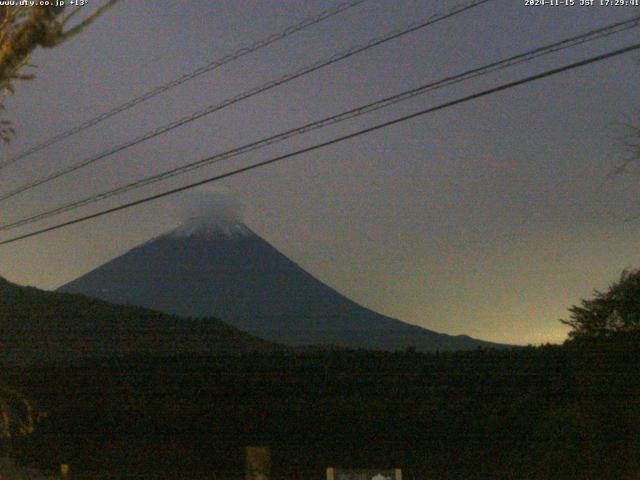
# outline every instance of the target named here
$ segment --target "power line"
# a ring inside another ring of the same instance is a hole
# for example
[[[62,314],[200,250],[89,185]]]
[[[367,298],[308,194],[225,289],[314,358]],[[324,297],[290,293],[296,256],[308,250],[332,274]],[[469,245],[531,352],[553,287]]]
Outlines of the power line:
[[[3,168],[89,128],[96,125],[109,118],[134,107],[177,86],[189,81],[254,52],[273,44],[305,29],[357,6],[369,0],[357,0],[340,4],[334,8],[325,10],[316,15],[308,17],[278,33],[274,33],[247,46],[242,47],[235,51],[198,68],[192,71],[158,86],[111,109],[68,130],[62,132],[40,143],[21,151],[14,156],[0,163],[0,168]]]
[[[165,133],[259,94],[289,82],[323,68],[380,45],[464,12],[493,0],[475,0],[463,6],[457,6],[445,13],[433,15],[422,21],[414,22],[407,26],[392,31],[380,37],[375,38],[363,44],[352,47],[346,51],[335,54],[330,57],[303,68],[294,73],[288,74],[276,80],[271,81],[230,98],[221,103],[209,106],[190,115],[165,125],[125,143],[75,164],[57,171],[47,176],[27,184],[7,193],[0,195],[0,202],[6,200],[26,191],[44,184],[63,176],[74,172],[107,157]]]
[[[91,214],[9,239],[0,242],[0,246],[12,243],[45,233],[136,206],[190,189],[272,164],[335,144],[431,113],[515,87],[555,75],[567,71],[618,56],[640,49],[640,42],[623,48],[550,70],[470,95],[388,121],[308,147],[240,168],[183,186]]]
[[[0,226],[0,231],[12,229],[66,212],[145,186],[259,149],[311,131],[348,120],[398,103],[428,92],[512,67],[521,63],[531,61],[542,56],[580,45],[616,34],[637,27],[640,23],[640,14],[627,20],[619,22],[550,44],[479,67],[388,97],[304,125],[218,154],[213,156],[108,190],[65,205]]]

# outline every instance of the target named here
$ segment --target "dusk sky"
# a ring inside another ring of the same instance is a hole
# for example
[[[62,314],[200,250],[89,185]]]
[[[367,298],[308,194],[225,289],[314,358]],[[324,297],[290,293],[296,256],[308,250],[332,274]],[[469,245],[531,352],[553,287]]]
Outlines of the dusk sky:
[[[199,189],[224,188],[244,204],[246,224],[309,272],[352,299],[383,314],[440,332],[516,344],[564,341],[567,330],[557,319],[567,317],[567,308],[617,279],[622,269],[640,267],[640,189],[633,176],[604,179],[624,158],[622,123],[640,123],[637,85],[640,53],[631,53],[428,115]],[[525,0],[495,0],[323,69],[105,159],[89,167],[2,202],[0,224],[12,221],[368,102],[639,14],[640,6],[525,6]],[[2,151],[5,158],[215,59],[340,3],[335,1],[182,0],[175,2],[123,0],[83,34],[54,50],[38,50],[31,60],[36,80],[17,84],[17,93],[6,101],[7,115],[16,124],[17,139]],[[466,2],[414,0],[370,0],[359,6],[174,89],[120,115],[9,166],[0,173],[0,193],[11,190],[172,121],[394,29]],[[54,289],[176,225],[173,208],[179,197],[170,197],[0,248],[0,275],[16,283]],[[373,124],[639,41],[639,28],[458,85],[213,166],[20,229],[2,233],[4,239],[323,141]],[[101,3],[90,0],[87,12]]]

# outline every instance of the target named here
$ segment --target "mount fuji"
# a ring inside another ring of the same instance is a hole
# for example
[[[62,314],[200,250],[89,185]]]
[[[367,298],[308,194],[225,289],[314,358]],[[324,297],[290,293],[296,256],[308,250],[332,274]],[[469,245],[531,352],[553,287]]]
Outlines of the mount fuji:
[[[131,250],[60,288],[61,292],[80,293],[114,303],[140,306],[183,317],[216,317],[243,331],[268,340],[296,346],[316,345],[387,350],[414,348],[420,351],[447,351],[501,346],[462,335],[454,336],[438,333],[379,314],[356,303],[315,278],[239,221],[223,217],[195,216],[179,227]]]

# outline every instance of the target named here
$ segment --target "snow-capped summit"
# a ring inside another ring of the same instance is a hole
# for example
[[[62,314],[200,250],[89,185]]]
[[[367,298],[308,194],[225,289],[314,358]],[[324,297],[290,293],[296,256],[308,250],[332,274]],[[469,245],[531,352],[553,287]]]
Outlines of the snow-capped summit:
[[[254,234],[247,226],[242,223],[220,217],[207,215],[193,217],[178,227],[166,234],[164,237],[183,238],[233,238],[246,237]]]

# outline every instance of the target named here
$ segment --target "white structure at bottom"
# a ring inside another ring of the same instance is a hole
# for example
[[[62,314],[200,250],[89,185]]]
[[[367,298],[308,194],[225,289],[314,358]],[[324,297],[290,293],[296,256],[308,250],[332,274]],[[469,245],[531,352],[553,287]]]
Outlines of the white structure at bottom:
[[[402,469],[346,469],[330,467],[327,470],[326,480],[402,480]]]

